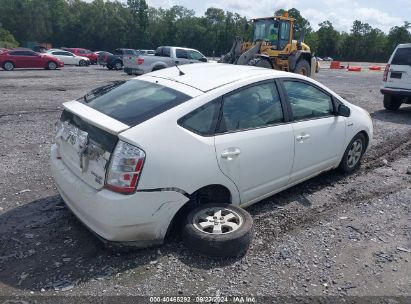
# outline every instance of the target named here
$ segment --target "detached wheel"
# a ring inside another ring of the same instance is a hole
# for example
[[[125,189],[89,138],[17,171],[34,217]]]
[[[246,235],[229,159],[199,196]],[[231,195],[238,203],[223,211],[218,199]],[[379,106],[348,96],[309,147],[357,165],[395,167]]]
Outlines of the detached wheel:
[[[3,69],[7,71],[12,71],[15,67],[13,63],[9,61],[6,61],[3,65]]]
[[[385,109],[394,111],[398,110],[402,103],[401,97],[400,96],[384,95],[384,99],[383,102]]]
[[[305,60],[300,60],[297,64],[294,70],[294,73],[300,74],[305,76],[310,77],[311,73],[311,68],[309,63]]]
[[[251,215],[243,209],[229,204],[214,203],[203,205],[191,211],[188,215],[185,221],[182,233],[184,243],[187,247],[204,255],[214,257],[238,257],[244,255],[248,249],[251,243],[253,235],[253,221]]]
[[[359,133],[353,138],[346,149],[340,164],[339,167],[340,170],[345,173],[351,173],[357,169],[360,165],[361,159],[364,153],[366,146],[366,140],[363,134]]]
[[[58,69],[57,68],[57,64],[55,62],[51,61],[49,63],[48,61],[47,68],[47,69],[52,70]]]

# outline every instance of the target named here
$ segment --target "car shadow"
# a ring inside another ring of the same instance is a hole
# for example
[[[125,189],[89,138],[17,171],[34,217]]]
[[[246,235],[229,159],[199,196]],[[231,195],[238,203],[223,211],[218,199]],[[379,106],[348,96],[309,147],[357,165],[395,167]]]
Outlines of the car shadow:
[[[208,270],[232,265],[242,259],[242,257],[226,259],[210,259],[189,251],[183,244],[178,234],[171,235],[163,246],[159,247],[121,252],[109,250],[82,224],[75,217],[65,206],[59,195],[55,195],[37,200],[7,211],[0,215],[0,281],[15,288],[24,290],[59,289],[72,285],[95,280],[106,280],[123,273],[138,273],[134,277],[138,280],[157,271],[158,265],[166,263],[170,260],[177,260],[192,268]],[[344,175],[331,171],[266,199],[246,209],[254,216],[296,202],[305,207],[310,207],[310,202],[306,196],[337,181]]]
[[[376,111],[373,113],[371,113],[371,117],[374,119],[387,122],[401,124],[406,124],[411,125],[411,106],[406,104],[404,104],[396,111],[391,111],[383,109],[381,110]]]

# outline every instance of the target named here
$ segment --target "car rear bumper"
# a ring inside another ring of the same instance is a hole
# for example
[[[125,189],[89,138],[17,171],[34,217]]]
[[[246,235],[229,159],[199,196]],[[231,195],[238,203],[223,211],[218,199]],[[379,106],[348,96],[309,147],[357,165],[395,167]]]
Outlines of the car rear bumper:
[[[140,75],[144,74],[144,70],[140,69],[130,68],[124,67],[124,72],[128,74],[136,75]]]
[[[385,87],[380,89],[380,92],[385,95],[399,95],[404,96],[411,97],[411,90],[409,90],[401,88],[385,88]]]
[[[172,220],[176,213],[189,199],[179,192],[168,191],[138,192],[131,195],[119,194],[106,189],[98,190],[91,187],[75,175],[64,163],[61,159],[57,159],[57,146],[53,145],[51,149],[51,170],[58,190],[63,200],[69,208],[85,226],[104,240],[139,247],[145,247],[162,243]]]

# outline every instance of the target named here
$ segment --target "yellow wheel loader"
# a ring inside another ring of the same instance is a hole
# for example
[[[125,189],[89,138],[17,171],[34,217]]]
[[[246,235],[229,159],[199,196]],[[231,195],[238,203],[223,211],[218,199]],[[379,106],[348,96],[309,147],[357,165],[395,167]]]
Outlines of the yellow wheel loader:
[[[287,12],[284,16],[280,16],[252,19],[253,27],[253,42],[244,42],[242,38],[236,37],[230,52],[223,56],[218,62],[231,64],[255,66],[297,73],[302,74],[309,77],[314,75],[318,70],[318,64],[315,58],[311,52],[310,47],[303,42],[304,36],[304,30],[301,34],[299,40],[293,40],[294,24],[295,20],[289,17]]]

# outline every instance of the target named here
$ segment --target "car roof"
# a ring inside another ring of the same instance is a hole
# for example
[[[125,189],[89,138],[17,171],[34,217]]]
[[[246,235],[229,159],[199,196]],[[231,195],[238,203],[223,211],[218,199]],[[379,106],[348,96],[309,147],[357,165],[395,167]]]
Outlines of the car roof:
[[[400,44],[399,43],[398,48],[406,48],[411,47],[411,43],[407,43],[405,44]]]
[[[177,68],[172,67],[154,72],[145,75],[145,77],[151,77],[167,79],[173,81],[195,88],[201,91],[206,92],[230,83],[263,75],[271,76],[286,76],[290,77],[290,73],[269,69],[250,66],[215,63],[197,63],[199,64],[194,64],[179,66],[179,69],[185,74],[180,76]]]

